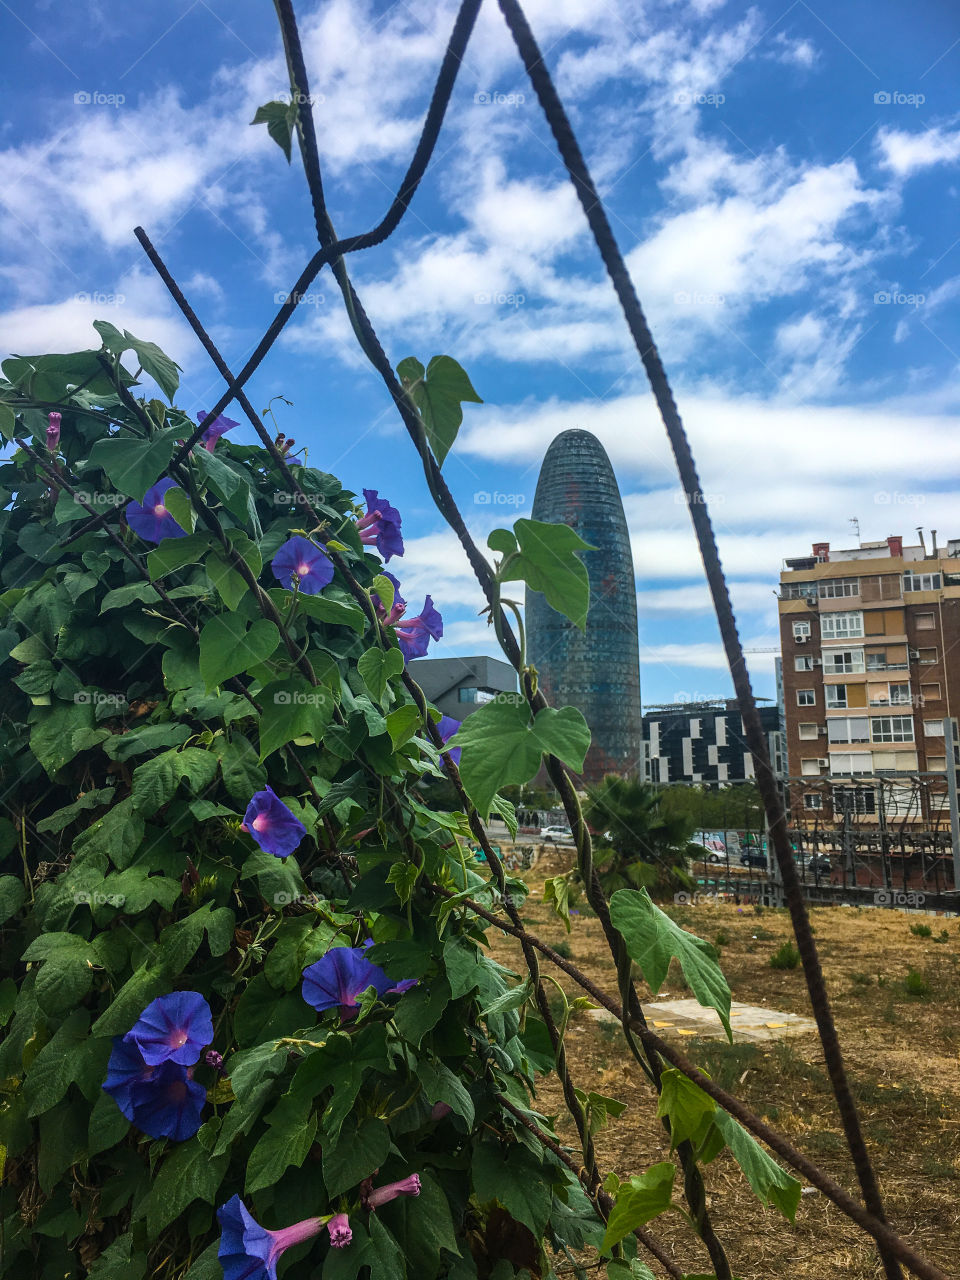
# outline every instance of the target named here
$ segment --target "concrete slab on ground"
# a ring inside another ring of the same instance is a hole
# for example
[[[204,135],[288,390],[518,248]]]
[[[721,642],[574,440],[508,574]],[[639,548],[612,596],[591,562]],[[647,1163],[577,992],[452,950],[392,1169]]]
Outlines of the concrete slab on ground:
[[[676,999],[642,1004],[643,1011],[650,1027],[665,1039],[695,1037],[725,1039],[725,1033],[717,1013],[713,1009],[701,1007],[695,999]],[[766,1042],[808,1032],[817,1033],[814,1018],[736,1002],[731,1005],[731,1026],[734,1042]],[[606,1009],[589,1010],[589,1015],[600,1021],[618,1022]]]

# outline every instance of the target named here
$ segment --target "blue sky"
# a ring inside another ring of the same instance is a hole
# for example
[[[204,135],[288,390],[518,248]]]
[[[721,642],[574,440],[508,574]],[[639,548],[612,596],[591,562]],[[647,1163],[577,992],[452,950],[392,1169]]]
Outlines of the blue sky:
[[[934,526],[942,539],[960,535],[956,506],[960,339],[960,122],[955,87],[960,66],[960,12],[942,4],[748,5],[701,0],[644,6],[631,0],[535,0],[526,11],[571,113],[670,374],[700,468],[745,644],[759,650],[777,644],[774,591],[782,557],[804,553],[814,539],[855,546],[850,517],[858,517],[864,541]],[[246,0],[147,4],[22,2],[0,6],[4,100],[0,202],[0,351],[28,353],[93,346],[92,319],[105,318],[161,345],[184,367],[180,403],[191,412],[210,407],[221,385],[131,235],[144,225],[235,369],[241,365],[315,246],[303,176],[251,121],[256,107],[287,89],[271,6]],[[579,210],[494,3],[484,6],[432,167],[403,226],[386,245],[350,262],[357,288],[392,360],[450,353],[464,364],[485,404],[471,407],[444,471],[477,539],[530,509],[541,457],[556,432],[575,425],[596,432],[609,452],[621,485],[636,564],[644,703],[727,694],[731,689],[687,513],[651,397]],[[403,510],[409,552],[397,573],[415,606],[429,589],[446,619],[441,655],[494,651],[462,551],[432,510],[413,452],[380,385],[358,356],[327,272],[249,389],[258,409],[280,393],[279,426],[352,488],[377,487]],[[332,217],[340,235],[368,228],[382,215],[412,152],[455,10],[449,3],[333,1],[298,6]],[[750,657],[757,693],[773,695],[773,654]]]

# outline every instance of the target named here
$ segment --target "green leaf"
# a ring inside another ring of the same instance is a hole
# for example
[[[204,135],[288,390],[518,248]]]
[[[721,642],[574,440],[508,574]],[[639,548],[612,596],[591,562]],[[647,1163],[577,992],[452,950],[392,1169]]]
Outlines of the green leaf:
[[[248,592],[249,588],[243,577],[230,563],[222,551],[215,550],[208,555],[204,565],[205,570],[211,582],[230,611],[235,610]]]
[[[139,1253],[132,1256],[133,1236],[129,1233],[119,1237],[94,1261],[88,1273],[88,1280],[141,1280],[147,1267],[148,1260],[145,1254]]]
[[[376,648],[365,651],[358,661],[358,670],[360,675],[375,701],[381,702],[391,677],[399,675],[403,671],[404,665],[403,655],[399,649],[390,649],[386,651]]]
[[[0,878],[0,924],[4,923],[18,912],[26,899],[26,889],[23,883],[19,878],[9,875],[5,875]]]
[[[762,1204],[774,1204],[792,1224],[801,1196],[801,1183],[780,1167],[739,1123],[724,1110],[717,1108],[714,1121],[731,1152],[745,1174],[752,1189]]]
[[[387,883],[394,884],[400,904],[407,904],[420,873],[420,869],[415,863],[399,860],[392,865],[387,875]]]
[[[298,109],[296,101],[288,102],[272,101],[258,107],[250,125],[265,123],[270,137],[281,147],[289,163],[291,159],[291,147],[293,134],[296,128]]]
[[[162,1161],[154,1177],[150,1194],[146,1201],[147,1230],[154,1240],[161,1230],[181,1215],[188,1206],[198,1199],[213,1205],[219,1187],[227,1168],[229,1156],[212,1157],[196,1136],[175,1147]]]
[[[95,851],[105,854],[119,871],[130,865],[146,834],[144,816],[139,812],[132,797],[126,797],[99,819],[91,824],[74,838],[73,849],[75,857],[82,852]]]
[[[655,1275],[646,1264],[638,1259],[627,1261],[620,1259],[615,1259],[608,1262],[606,1272],[608,1280],[656,1280]],[[705,1276],[699,1280],[708,1280]],[[695,1280],[691,1276],[690,1280]]]
[[[208,690],[221,684],[229,678],[265,661],[275,652],[280,642],[280,632],[273,622],[263,619],[253,622],[248,629],[244,619],[234,614],[214,616],[203,628],[200,638],[200,670]]]
[[[418,1197],[402,1196],[378,1210],[376,1216],[380,1218],[403,1247],[409,1275],[416,1278],[436,1276],[440,1267],[442,1249],[455,1259],[459,1256],[460,1250],[447,1197],[432,1177],[420,1170],[421,1193]]]
[[[515,1219],[528,1227],[539,1240],[549,1216],[552,1199],[551,1180],[544,1167],[530,1150],[517,1144],[505,1146],[489,1141],[483,1141],[474,1148],[471,1169],[474,1190],[479,1200],[483,1203],[495,1200],[502,1204]]]
[[[104,321],[94,321],[93,325],[100,335],[106,349],[115,355],[127,350],[133,350],[141,367],[157,384],[171,402],[178,388],[180,367],[154,343],[138,339],[125,330],[121,333],[114,325]]]
[[[641,967],[645,981],[654,995],[658,993],[666,977],[672,956],[679,960],[685,979],[698,1002],[717,1011],[731,1043],[730,1015],[731,993],[719,965],[717,952],[711,944],[682,929],[653,903],[645,889],[616,891],[610,899],[610,918],[625,940],[630,957]]]
[[[328,594],[329,587],[324,593],[312,596],[299,595],[299,609],[312,618],[328,623],[349,627],[358,635],[363,634],[368,621],[362,609],[352,600],[337,598]]]
[[[168,489],[163,496],[163,504],[176,522],[187,534],[192,533],[196,524],[196,514],[187,495],[181,488],[175,486]]]
[[[543,899],[545,903],[552,903],[554,913],[563,922],[568,933],[571,931],[569,912],[572,887],[568,876],[566,874],[546,879],[543,886]]]
[[[308,732],[317,744],[322,743],[323,736],[333,717],[336,704],[332,692],[321,686],[312,686],[302,677],[291,677],[285,680],[269,683],[256,697],[262,708],[259,727],[260,758],[261,762],[278,749]]]
[[[75,1009],[63,1022],[53,1037],[40,1051],[34,1060],[26,1079],[24,1089],[28,1105],[28,1116],[33,1117],[42,1114],[60,1102],[70,1084],[75,1080],[77,1068],[80,1064],[80,1052],[87,1040],[89,1015],[85,1009]]]
[[[469,1093],[458,1076],[442,1062],[434,1062],[425,1057],[420,1060],[417,1069],[417,1075],[423,1088],[426,1099],[432,1104],[443,1102],[450,1106],[455,1113],[464,1119],[469,1129],[473,1127],[475,1112],[473,1101]]]
[[[586,1115],[590,1134],[594,1135],[605,1127],[610,1117],[619,1118],[626,1109],[626,1104],[620,1101],[594,1091],[585,1092],[576,1088],[575,1093]]]
[[[497,792],[504,785],[526,783],[537,774],[543,753],[553,754],[579,773],[591,740],[589,729],[580,711],[572,707],[541,709],[533,720],[526,703],[497,700],[486,704],[466,718],[460,728],[447,744],[447,749],[462,747],[460,772],[464,787],[483,819],[487,818]]]
[[[395,598],[395,588],[393,582],[383,574],[375,575],[371,586],[371,592],[377,595],[385,611],[389,613],[393,606]]]
[[[669,1118],[671,1129],[671,1151],[680,1143],[689,1140],[699,1147],[717,1109],[714,1100],[679,1071],[668,1067],[661,1074],[661,1091],[658,1104],[657,1116]]]
[[[88,470],[100,466],[116,489],[142,503],[147,490],[160,478],[172,457],[177,437],[183,433],[180,427],[158,431],[149,439],[132,439],[128,437],[111,437],[99,440],[92,447],[87,464]]]
[[[182,538],[164,539],[158,547],[148,553],[147,564],[151,579],[156,579],[189,563],[199,562],[212,545],[212,535],[195,533]]]
[[[506,556],[497,575],[501,582],[521,580],[530,588],[543,593],[551,607],[568,618],[583,632],[586,627],[590,592],[587,568],[577,555],[579,551],[595,549],[567,525],[520,518],[515,522],[514,529],[519,549],[518,554]],[[509,532],[497,529],[488,539],[488,546],[502,550],[506,541],[497,536]]]
[[[421,715],[414,703],[407,703],[391,711],[386,717],[387,728],[394,750],[397,750],[413,737],[422,723]]]
[[[507,827],[512,840],[516,838],[519,827],[515,805],[510,801],[499,795],[495,795],[492,802],[492,811],[499,815]]]
[[[386,1161],[391,1145],[390,1133],[382,1119],[369,1117],[358,1125],[351,1119],[345,1123],[335,1144],[323,1141],[323,1178],[327,1195],[332,1198],[355,1187],[365,1178],[372,1174]]]
[[[429,984],[429,988],[422,984],[404,993],[396,1009],[395,1020],[402,1035],[413,1044],[414,1048],[419,1048],[424,1035],[437,1024],[451,998],[450,987],[445,977],[440,977]]]
[[[614,1207],[610,1214],[601,1247],[602,1254],[621,1241],[636,1228],[643,1225],[669,1208],[672,1196],[675,1168],[671,1162],[661,1162],[654,1165],[642,1176],[633,1178],[621,1185],[617,1193]]]
[[[394,1237],[381,1221],[378,1214],[374,1213],[369,1215],[370,1249],[368,1256],[371,1260],[371,1275],[376,1276],[378,1280],[405,1280],[407,1273],[404,1258],[404,1252]]]
[[[421,416],[428,441],[438,461],[442,465],[456,438],[463,419],[461,402],[484,403],[472,386],[467,374],[455,360],[448,356],[433,356],[425,372],[421,362],[412,356],[402,360],[396,368],[402,385]]]
[[[317,1117],[315,1113],[308,1115],[309,1101],[285,1094],[266,1118],[268,1129],[254,1147],[247,1160],[245,1194],[249,1194],[264,1187],[273,1185],[290,1165],[300,1167],[308,1154],[316,1133]]]

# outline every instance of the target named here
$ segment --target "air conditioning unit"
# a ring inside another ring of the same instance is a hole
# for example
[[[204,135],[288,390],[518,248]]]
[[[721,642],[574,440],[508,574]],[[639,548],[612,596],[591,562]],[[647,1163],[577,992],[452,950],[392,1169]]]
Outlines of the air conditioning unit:
[[[812,662],[813,667],[819,667],[823,665],[823,662],[822,658],[813,657]]]
[[[820,725],[818,729],[818,734],[824,735],[828,733],[828,729],[826,725]]]
[[[920,651],[917,649],[908,649],[908,656],[911,661],[918,661],[920,657]]]
[[[804,644],[808,642],[809,637],[805,635],[798,635],[794,637],[797,644]]]
[[[829,768],[830,764],[829,758],[819,758],[817,763],[820,768]]]

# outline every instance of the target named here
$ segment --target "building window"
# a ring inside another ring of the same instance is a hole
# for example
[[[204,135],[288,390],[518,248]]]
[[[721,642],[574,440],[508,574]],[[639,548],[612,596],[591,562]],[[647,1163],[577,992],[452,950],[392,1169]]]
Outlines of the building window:
[[[825,674],[840,674],[863,673],[865,669],[863,649],[827,651],[823,658],[823,669]]]
[[[817,596],[817,585],[815,582],[807,581],[805,582],[792,582],[782,584],[781,593],[781,599],[793,599],[810,597],[813,598]]]
[[[889,700],[891,705],[910,705],[912,701],[910,691],[910,687],[909,683],[892,683],[888,685],[889,693]]]
[[[833,685],[825,686],[825,696],[827,709],[841,709],[847,707],[847,686],[844,684]]]
[[[935,629],[935,615],[931,612],[924,612],[914,614],[914,622],[916,630],[931,630]]]
[[[939,700],[941,697],[941,687],[939,682],[932,682],[928,683],[920,683],[921,695],[924,700]]]
[[[834,638],[857,637],[864,635],[862,610],[848,612],[826,613],[821,616],[821,630],[823,638],[828,639]]]
[[[793,623],[793,633],[794,639],[809,638],[812,630],[810,621],[797,621]]]
[[[800,672],[813,670],[813,660],[812,656],[805,655],[795,656],[795,671]]]
[[[819,585],[819,597],[824,598],[836,598],[860,595],[860,584],[858,578],[843,578],[845,579],[824,580]]]
[[[496,695],[488,690],[480,688],[462,687],[458,690],[458,701],[464,703],[474,703],[480,705],[493,701]]]
[[[869,774],[872,770],[872,761],[870,753],[836,753],[830,756],[830,765],[833,773],[839,775]]]
[[[871,652],[866,655],[866,671],[881,670],[887,669],[886,650],[879,650],[881,651]]]
[[[869,815],[876,813],[876,793],[872,787],[857,786],[859,787],[838,787],[833,789],[833,803],[835,812],[839,815],[845,811],[851,814]]]
[[[871,719],[871,734],[873,742],[914,742],[913,717],[899,716],[892,717],[875,717]]]
[[[815,694],[815,690],[811,689],[802,689],[797,691],[797,706],[814,706],[816,701]]]
[[[820,732],[820,726],[816,723],[800,723],[798,727],[800,740],[816,740]]]
[[[942,584],[941,573],[925,573],[906,572],[903,577],[903,591],[939,590]]]
[[[928,648],[919,648],[919,661],[920,665],[929,665],[936,664],[938,660],[938,650],[934,647]]]
[[[692,739],[698,739],[701,735],[701,722],[699,718],[691,718],[689,722],[689,737]]]
[[[866,716],[859,716],[833,719],[827,722],[828,740],[829,744],[840,743],[866,743],[870,741],[868,726],[868,720]]]
[[[936,737],[943,738],[945,735],[943,721],[940,719],[936,720],[923,720],[924,735],[927,737]]]
[[[946,771],[946,756],[927,755],[927,766],[929,771]]]
[[[804,808],[808,810],[822,810],[823,806],[823,799],[821,795],[817,793],[805,793],[803,798]]]
[[[801,759],[801,774],[804,776],[820,776],[820,759],[812,758]]]

